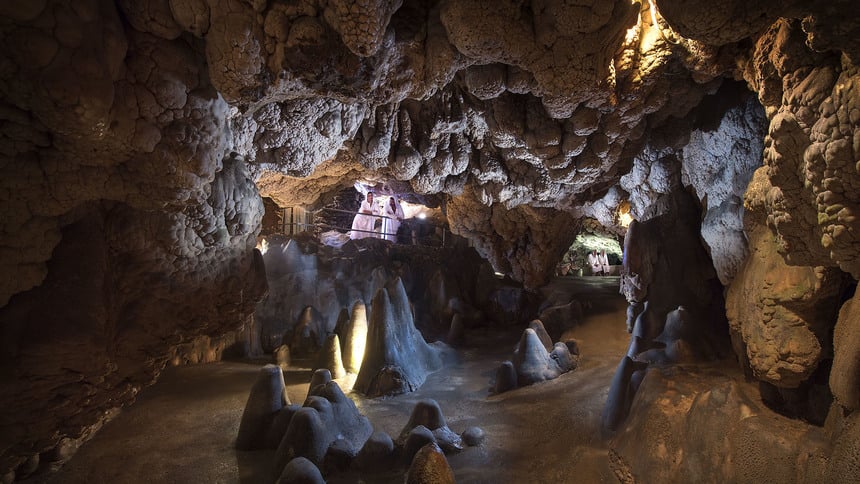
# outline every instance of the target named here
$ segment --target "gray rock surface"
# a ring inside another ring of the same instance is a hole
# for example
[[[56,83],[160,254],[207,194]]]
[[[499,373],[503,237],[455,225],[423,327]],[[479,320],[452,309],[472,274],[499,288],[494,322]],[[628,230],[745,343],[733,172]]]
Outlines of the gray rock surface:
[[[426,343],[421,334],[415,327],[407,296],[401,280],[397,278],[378,291],[373,300],[364,358],[353,389],[369,396],[394,395],[415,390],[423,384],[428,373],[435,371],[442,367],[442,361],[438,350]]]
[[[332,444],[338,441],[340,448],[353,459],[373,432],[370,422],[366,417],[360,414],[353,401],[346,397],[336,382],[329,382],[312,388],[308,397],[301,408],[292,417],[288,428],[275,453],[274,474],[280,476],[288,462],[297,457],[304,457],[317,466],[321,466]]]
[[[290,404],[286,391],[282,370],[278,365],[266,365],[261,369],[248,397],[239,427],[236,443],[236,448],[240,450],[254,450],[266,447],[266,436],[278,412],[286,405]]]
[[[854,0],[823,2],[658,1],[654,2],[392,2],[239,2],[223,0],[95,1],[50,0],[2,4],[0,91],[3,102],[0,153],[0,272],[0,327],[11,358],[1,369],[16,378],[1,385],[0,408],[5,408],[0,475],[33,457],[89,434],[157,377],[166,360],[183,361],[176,348],[200,337],[219,336],[242,325],[266,290],[255,246],[263,192],[285,205],[314,205],[361,178],[403,182],[419,194],[445,194],[447,219],[453,231],[465,237],[502,272],[536,289],[546,281],[585,213],[607,221],[625,201],[642,220],[659,215],[666,181],[681,165],[707,212],[701,229],[722,283],[728,283],[743,257],[739,196],[749,163],[758,161],[758,134],[764,132],[763,166],[754,182],[768,188],[744,197],[745,209],[758,206],[777,237],[777,252],[794,266],[835,268],[860,278],[857,149],[860,25]],[[713,104],[731,79],[744,80],[764,109],[767,128],[761,131],[760,113]],[[264,322],[263,347],[273,350],[299,318],[291,313],[286,320]],[[303,301],[286,313],[310,306],[335,318],[338,309]],[[696,107],[727,114],[718,122],[696,114]],[[199,346],[187,361],[209,360]],[[705,201],[703,185],[721,194]],[[273,286],[276,293],[302,279],[296,280]],[[334,301],[323,286],[319,301]],[[44,308],[66,308],[59,316]]]

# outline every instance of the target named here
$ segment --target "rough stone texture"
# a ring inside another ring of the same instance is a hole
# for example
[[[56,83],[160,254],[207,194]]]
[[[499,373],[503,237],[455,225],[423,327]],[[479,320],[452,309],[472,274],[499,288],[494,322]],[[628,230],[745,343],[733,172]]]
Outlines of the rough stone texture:
[[[756,378],[783,388],[795,388],[808,378],[821,360],[830,357],[831,333],[836,317],[843,280],[837,270],[820,267],[788,266],[778,252],[779,242],[776,236],[765,227],[757,226],[750,231],[751,254],[728,291],[726,301],[726,312],[733,332],[743,340],[747,359]]]
[[[285,466],[283,471],[276,482],[278,484],[324,484],[325,481],[318,467],[312,462],[304,457],[298,457],[293,459]]]
[[[505,273],[512,273],[517,280],[522,280],[526,287],[536,288],[541,286],[547,281],[558,258],[570,245],[576,236],[576,224],[570,215],[553,209],[519,206],[511,210],[498,205],[487,206],[473,194],[467,192],[450,202],[447,208],[452,231],[472,240],[481,255],[490,260],[496,270]]]
[[[859,201],[856,188],[860,175],[856,166],[860,125],[857,113],[859,69],[848,57],[833,51],[816,52],[808,48],[800,23],[779,19],[760,38],[742,74],[765,107],[770,123],[765,141],[764,164],[770,187],[758,203],[763,205],[769,226],[778,233],[781,253],[790,264],[813,266],[837,266],[855,278],[860,277],[860,262],[855,235],[860,228],[856,216]]]
[[[409,468],[405,481],[408,484],[452,484],[456,482],[452,471],[442,450],[435,443],[429,443],[420,449],[415,456]]]
[[[259,198],[244,176],[226,176],[247,160],[262,191],[283,204],[317,204],[357,179],[405,181],[413,192],[450,196],[445,214],[454,231],[465,236],[501,271],[533,288],[540,286],[570,241],[583,205],[604,199],[591,216],[606,217],[626,200],[636,209],[651,206],[668,157],[686,163],[715,139],[683,119],[728,77],[745,80],[764,107],[768,122],[763,170],[771,188],[762,200],[767,226],[778,233],[781,253],[791,265],[838,268],[860,278],[858,243],[858,70],[860,22],[854,0],[799,2],[721,0],[717,2],[661,0],[653,2],[605,1],[459,2],[160,0],[146,1],[44,0],[0,4],[0,271],[11,276],[0,281],[3,341],[13,388],[29,388],[29,396],[6,406],[10,421],[30,422],[37,412],[53,416],[23,432],[5,432],[0,474],[100,419],[103,411],[129,401],[135,390],[153,379],[172,347],[238,327],[261,292],[252,282],[252,241],[259,225]],[[709,207],[704,230],[721,279],[727,283],[742,254],[736,224],[738,208],[731,198]],[[44,314],[38,336],[19,325],[29,307],[64,307],[81,316],[81,325],[53,324],[60,316]],[[649,175],[643,190],[617,181],[632,169]],[[110,290],[106,296],[79,280],[94,271]],[[61,356],[30,350],[69,339]],[[47,407],[50,393],[65,395],[66,412]],[[103,244],[82,243],[83,223]],[[717,233],[733,236],[725,247],[713,242]],[[92,363],[60,364],[93,353]],[[59,292],[69,304],[51,304]],[[80,268],[61,270],[80,259]]]
[[[860,313],[860,305],[858,301],[860,294],[855,292],[855,296],[841,307],[833,335],[833,363],[830,374],[830,387],[837,403],[849,411],[856,410],[860,404]]]
[[[395,447],[392,438],[386,433],[382,431],[375,431],[364,444],[356,457],[353,464],[360,469],[373,471],[378,469],[382,466],[391,465],[393,460]]]
[[[497,370],[493,391],[499,393],[519,387],[557,378],[562,374],[577,368],[579,358],[572,356],[567,345],[561,342],[553,344],[543,325],[540,320],[533,320],[524,331],[515,350],[512,360],[503,362]]]
[[[682,183],[693,188],[703,206],[704,218],[702,222],[701,233],[721,282],[727,286],[748,254],[746,238],[743,232],[743,195],[755,169],[761,165],[765,120],[761,106],[753,96],[741,93],[736,107],[729,108],[715,126],[708,126],[714,122],[706,118],[699,120],[698,126],[690,134],[690,139],[681,152],[682,168]],[[732,90],[722,89],[715,97],[726,103],[735,96]],[[722,112],[717,107],[709,105],[698,109],[708,112]],[[742,89],[733,83],[733,90]]]
[[[640,387],[624,429],[610,443],[611,448],[626,465],[637,482],[642,479],[670,482],[693,477],[709,482],[817,482],[803,477],[816,461],[828,454],[828,440],[822,430],[775,414],[761,404],[754,388],[735,381],[732,377],[708,371],[689,371],[677,368],[670,371],[649,370]],[[856,468],[836,480],[857,478]]]

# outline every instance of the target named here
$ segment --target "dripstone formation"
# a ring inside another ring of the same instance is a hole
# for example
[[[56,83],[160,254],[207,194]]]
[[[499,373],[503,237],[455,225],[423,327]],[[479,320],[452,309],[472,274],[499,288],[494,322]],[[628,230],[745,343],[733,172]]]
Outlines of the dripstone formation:
[[[691,196],[695,233],[684,234],[692,245],[667,256],[635,243],[622,282],[635,314],[647,301],[638,348],[650,351],[670,312],[683,305],[707,331],[719,330],[718,348],[701,348],[697,358],[722,357],[730,347],[748,373],[782,395],[803,390],[817,370],[832,364],[831,459],[803,476],[834,476],[849,464],[857,426],[850,383],[855,372],[851,305],[827,314],[808,314],[851,299],[860,271],[860,166],[860,15],[855,0],[814,1],[666,0],[402,1],[398,2],[186,0],[39,0],[0,3],[0,197],[0,392],[0,473],[6,480],[27,475],[34,462],[59,463],[171,363],[207,361],[225,350],[224,335],[246,324],[258,328],[256,350],[274,351],[297,320],[306,303],[284,322],[246,320],[266,293],[266,271],[301,284],[309,268],[284,273],[254,249],[263,211],[262,194],[282,206],[320,207],[357,181],[403,183],[414,194],[439,199],[450,230],[468,239],[496,270],[535,290],[546,282],[586,216],[615,227],[620,207],[628,207],[650,241],[668,240],[665,222],[646,223],[676,210],[681,192]],[[677,262],[693,260],[709,283],[692,285],[682,301],[664,298],[660,289],[685,270]],[[792,272],[791,280],[816,285],[796,292],[768,285],[767,267]],[[307,318],[306,333],[321,346],[336,322]],[[378,276],[368,284],[365,305],[387,279]],[[781,354],[776,341],[791,341],[791,351]]]

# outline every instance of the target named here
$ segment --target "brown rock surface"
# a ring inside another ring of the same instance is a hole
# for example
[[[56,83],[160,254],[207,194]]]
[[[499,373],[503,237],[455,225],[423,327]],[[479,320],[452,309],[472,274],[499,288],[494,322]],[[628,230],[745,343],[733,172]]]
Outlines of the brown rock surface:
[[[745,80],[764,108],[768,125],[758,182],[768,189],[747,195],[747,204],[761,208],[762,225],[776,232],[778,251],[791,265],[836,268],[860,279],[858,196],[860,18],[854,0],[799,2],[721,0],[717,2],[539,1],[360,2],[193,0],[45,0],[0,4],[0,272],[0,328],[4,335],[3,386],[28,389],[25,397],[4,407],[23,426],[3,433],[0,474],[98,421],[100,413],[130,400],[138,387],[152,380],[172,348],[200,336],[218,336],[242,323],[263,291],[252,243],[260,224],[259,190],[282,204],[314,205],[359,179],[405,181],[416,194],[445,194],[448,222],[505,273],[533,288],[543,284],[576,230],[581,207],[612,194],[598,210],[608,217],[624,201],[643,219],[659,215],[663,183],[681,164],[707,214],[702,231],[723,284],[730,281],[746,250],[738,227],[738,196],[759,145],[745,142],[725,151],[724,139],[756,137],[753,109],[737,109],[723,117],[726,127],[716,131],[692,125],[686,117],[729,77]],[[719,187],[720,204],[703,187]],[[744,158],[723,168],[722,158]]]
[[[763,227],[756,227],[750,233],[751,254],[727,293],[726,310],[732,331],[741,336],[745,345],[747,358],[755,376],[759,379],[783,388],[794,388],[809,377],[817,367],[820,360],[829,356],[830,331],[834,323],[843,280],[836,270],[820,267],[788,266],[777,252],[779,242],[770,231]]]

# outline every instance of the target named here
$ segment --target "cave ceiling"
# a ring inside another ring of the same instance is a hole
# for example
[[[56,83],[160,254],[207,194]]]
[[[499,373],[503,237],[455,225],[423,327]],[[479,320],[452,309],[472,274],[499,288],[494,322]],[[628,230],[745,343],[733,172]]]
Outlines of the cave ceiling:
[[[21,274],[0,287],[0,301],[40,283],[63,227],[80,218],[88,204],[110,201],[138,210],[177,213],[208,198],[225,158],[242,160],[260,193],[283,205],[317,206],[356,182],[393,183],[405,192],[449,197],[451,230],[469,237],[497,267],[513,266],[525,280],[533,262],[517,262],[517,245],[549,244],[536,252],[540,271],[570,243],[572,235],[555,229],[529,231],[534,224],[590,216],[612,226],[617,206],[629,199],[641,218],[657,188],[644,182],[652,166],[673,157],[686,164],[682,151],[697,139],[691,113],[728,83],[739,82],[755,94],[768,118],[742,134],[767,139],[764,155],[776,194],[764,202],[787,246],[799,247],[798,261],[828,260],[857,276],[860,270],[853,234],[858,133],[857,104],[858,9],[853,2],[745,1],[447,1],[241,0],[53,1],[5,2],[0,6],[2,122],[2,198],[5,211],[0,230],[4,266]],[[746,157],[761,164],[760,140],[750,139]],[[744,187],[725,190],[737,203]],[[823,243],[802,240],[811,228]],[[784,215],[796,205],[802,216]]]

